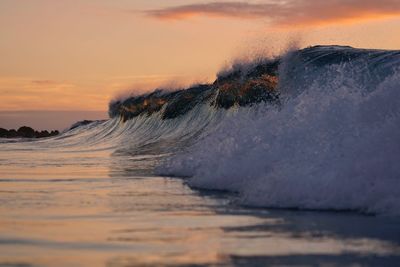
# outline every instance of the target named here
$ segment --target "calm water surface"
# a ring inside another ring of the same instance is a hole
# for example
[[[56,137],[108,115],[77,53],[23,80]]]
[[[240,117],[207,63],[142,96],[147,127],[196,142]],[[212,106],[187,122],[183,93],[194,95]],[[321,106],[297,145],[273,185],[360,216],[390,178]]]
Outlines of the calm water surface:
[[[108,147],[100,148],[95,151],[88,149],[68,149],[54,145],[50,148],[45,143],[27,142],[23,143],[0,143],[0,266],[207,266],[289,266],[400,266],[400,220],[396,218],[368,216],[352,213],[284,211],[246,208],[235,204],[235,195],[223,193],[198,191],[187,187],[182,179],[153,176],[151,171],[160,156],[116,153]]]

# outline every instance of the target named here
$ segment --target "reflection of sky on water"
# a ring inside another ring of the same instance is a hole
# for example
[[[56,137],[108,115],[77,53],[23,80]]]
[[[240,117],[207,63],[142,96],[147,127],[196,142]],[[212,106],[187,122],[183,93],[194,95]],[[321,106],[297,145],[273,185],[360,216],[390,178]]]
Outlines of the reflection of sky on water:
[[[244,266],[329,264],[336,266],[356,264],[365,265],[392,265],[400,260],[400,220],[393,218],[367,216],[351,213],[288,211],[253,209],[235,206],[235,195],[218,192],[196,191],[186,186],[184,180],[151,176],[151,169],[158,160],[157,156],[141,156],[115,152],[111,157],[108,149],[91,152],[83,149],[79,152],[60,148],[49,150],[42,146],[35,147],[35,143],[24,144],[2,144],[0,158],[0,266],[7,263],[12,265],[23,264],[27,266],[68,266],[169,266],[190,265]]]

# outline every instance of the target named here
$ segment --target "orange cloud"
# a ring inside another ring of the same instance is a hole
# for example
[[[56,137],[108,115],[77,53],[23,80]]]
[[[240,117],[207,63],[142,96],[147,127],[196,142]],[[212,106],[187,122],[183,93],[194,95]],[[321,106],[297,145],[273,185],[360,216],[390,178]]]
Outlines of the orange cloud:
[[[297,25],[301,26],[313,24],[325,24],[349,22],[355,22],[359,20],[366,20],[380,19],[389,17],[400,16],[400,0],[383,0],[379,1],[373,0],[331,0],[327,1],[315,0],[287,0],[285,1],[272,1],[262,4],[258,3],[234,2],[214,2],[202,4],[198,4],[184,5],[155,10],[146,11],[146,15],[163,20],[181,20],[197,16],[220,17],[226,17],[246,19],[265,19],[270,21],[273,25],[280,26],[290,26]]]
[[[75,110],[83,109],[88,110],[101,110],[106,108],[108,100],[108,95],[101,94],[97,88],[90,88],[77,84],[53,80],[32,79],[31,77],[0,77],[0,94],[2,98],[0,105],[0,110]]]

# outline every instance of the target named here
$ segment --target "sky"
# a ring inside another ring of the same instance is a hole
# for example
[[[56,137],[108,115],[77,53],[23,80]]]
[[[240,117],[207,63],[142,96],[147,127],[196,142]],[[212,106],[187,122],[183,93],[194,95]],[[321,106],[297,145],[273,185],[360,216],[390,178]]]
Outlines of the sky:
[[[122,95],[137,94],[158,86],[177,87],[195,83],[212,81],[219,70],[238,57],[247,57],[257,54],[275,55],[283,52],[290,46],[304,47],[319,44],[336,44],[367,48],[400,49],[400,0],[332,0],[328,1],[312,0],[219,1],[193,0],[56,0],[0,0],[0,111],[102,111],[105,115],[109,101]]]

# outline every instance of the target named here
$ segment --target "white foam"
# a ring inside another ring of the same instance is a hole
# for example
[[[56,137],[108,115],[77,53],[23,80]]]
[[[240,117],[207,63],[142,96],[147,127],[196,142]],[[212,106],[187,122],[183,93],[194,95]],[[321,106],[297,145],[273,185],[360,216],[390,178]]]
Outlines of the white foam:
[[[400,71],[394,71],[380,81],[372,81],[377,85],[372,89],[364,90],[370,85],[368,79],[363,79],[364,84],[360,82],[359,71],[355,70],[350,72],[352,66],[340,64],[329,66],[314,76],[310,72],[303,74],[312,78],[304,88],[280,88],[287,92],[295,91],[300,93],[290,95],[280,109],[265,107],[242,108],[236,115],[224,120],[215,131],[192,147],[188,152],[175,155],[161,166],[159,172],[181,176],[191,176],[188,184],[200,188],[230,190],[239,192],[242,203],[258,206],[311,209],[322,209],[357,210],[369,213],[390,214],[400,214]],[[300,86],[293,83],[282,83],[286,86]],[[363,76],[369,76],[365,72],[363,65]]]

